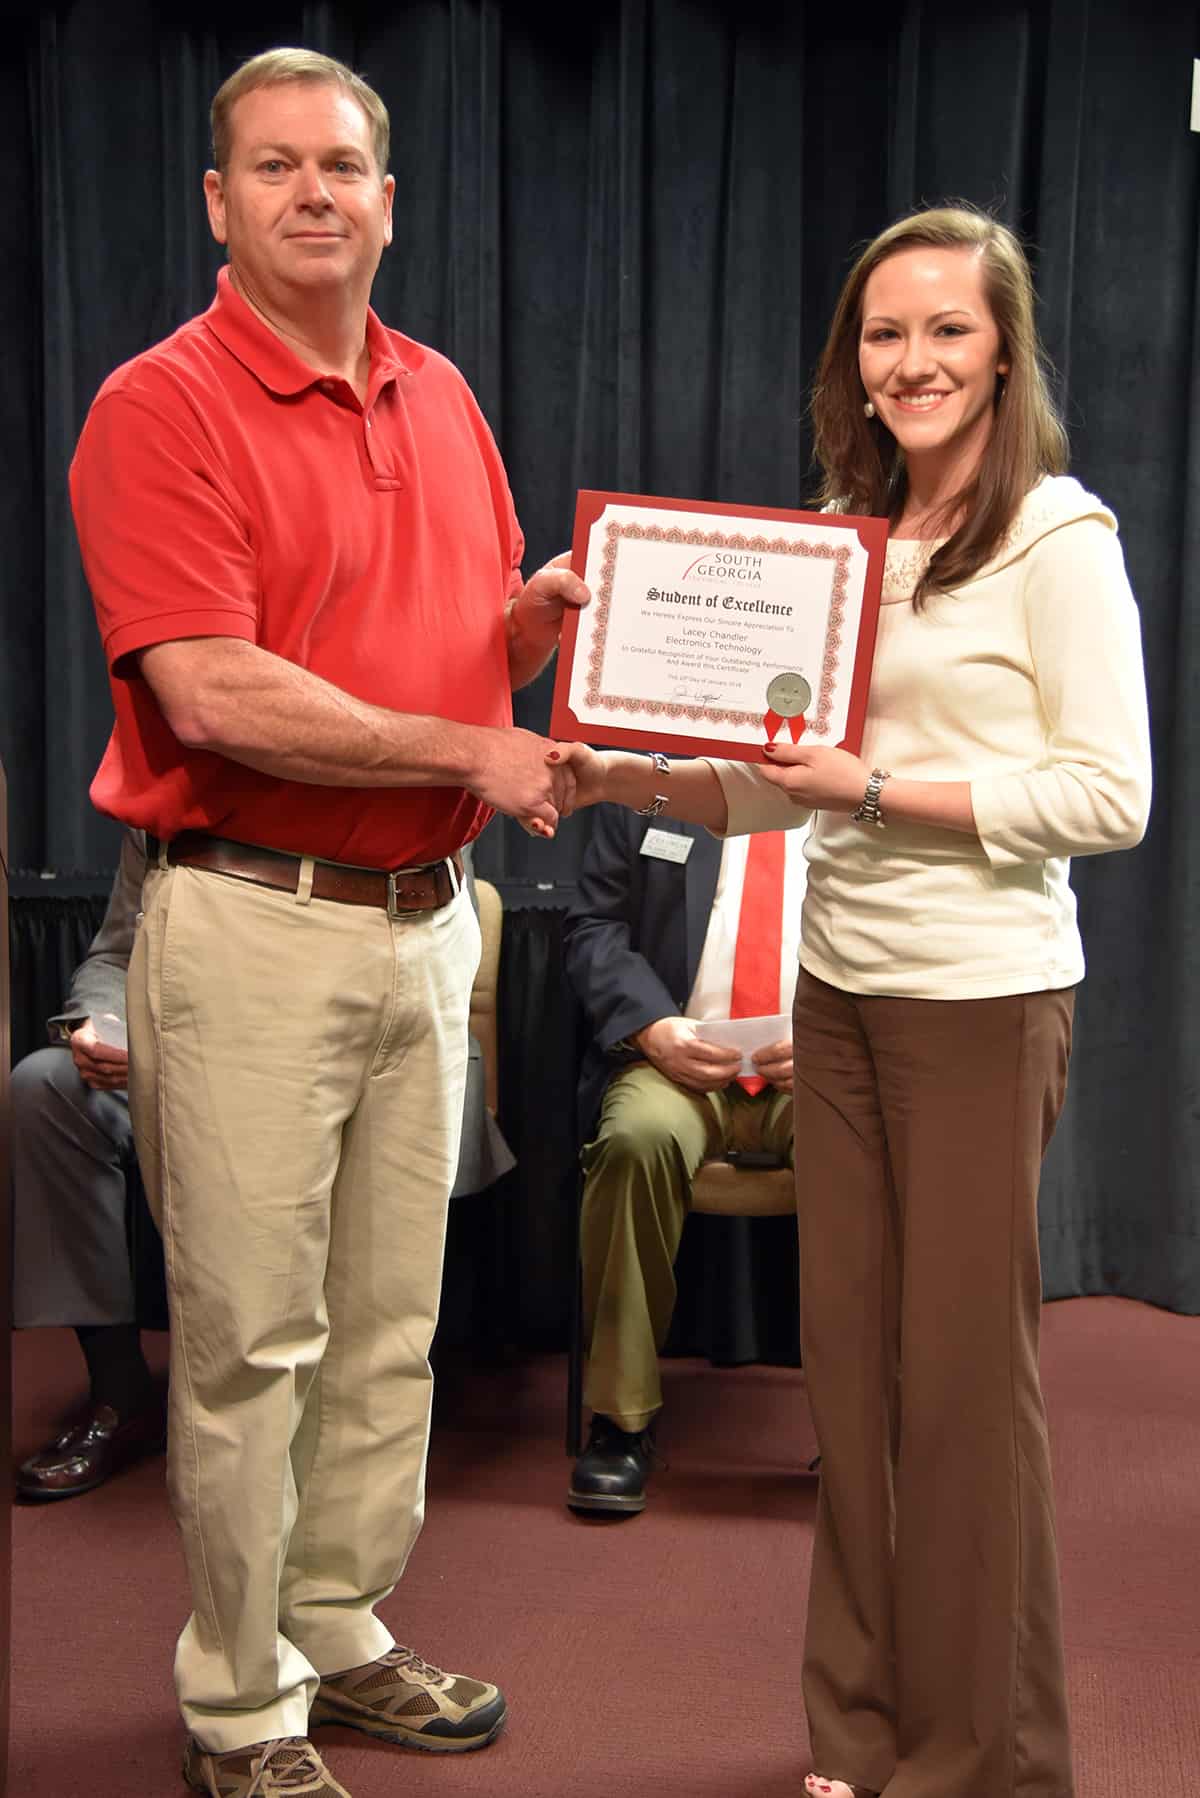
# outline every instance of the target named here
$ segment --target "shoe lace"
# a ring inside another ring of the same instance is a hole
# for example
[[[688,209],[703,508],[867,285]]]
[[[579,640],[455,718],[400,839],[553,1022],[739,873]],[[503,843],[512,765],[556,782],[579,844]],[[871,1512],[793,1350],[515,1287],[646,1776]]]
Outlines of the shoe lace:
[[[276,1794],[313,1794],[328,1790],[326,1771],[312,1744],[306,1738],[282,1738],[272,1743],[264,1753],[255,1775],[245,1793],[245,1798],[275,1798]]]
[[[445,1681],[448,1676],[440,1669],[425,1661],[411,1649],[397,1645],[393,1650],[383,1657],[385,1663],[434,1682]]]

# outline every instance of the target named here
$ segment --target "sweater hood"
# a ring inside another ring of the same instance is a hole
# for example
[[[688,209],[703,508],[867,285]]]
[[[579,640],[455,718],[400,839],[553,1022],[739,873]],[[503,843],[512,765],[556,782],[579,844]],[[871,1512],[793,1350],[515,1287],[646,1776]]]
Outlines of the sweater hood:
[[[1098,497],[1087,490],[1073,476],[1043,476],[1028,493],[1016,517],[1003,538],[995,555],[976,572],[975,579],[991,573],[1023,557],[1035,543],[1063,526],[1084,519],[1096,519],[1115,532],[1117,528],[1117,517]]]

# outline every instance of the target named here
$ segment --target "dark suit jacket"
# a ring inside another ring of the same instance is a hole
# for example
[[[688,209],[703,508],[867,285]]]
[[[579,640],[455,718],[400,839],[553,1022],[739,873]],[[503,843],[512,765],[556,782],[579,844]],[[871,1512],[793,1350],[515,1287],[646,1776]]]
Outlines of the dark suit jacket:
[[[620,806],[606,804],[595,807],[592,835],[563,933],[567,974],[588,1019],[592,1038],[584,1059],[579,1088],[580,1126],[586,1137],[592,1133],[606,1084],[619,1069],[644,1058],[620,1046],[644,1026],[664,1016],[681,1014],[694,981],[705,940],[719,872],[722,844],[703,828],[665,816],[650,820]],[[649,829],[665,830],[694,840],[687,861],[681,864],[639,854],[641,842]]]

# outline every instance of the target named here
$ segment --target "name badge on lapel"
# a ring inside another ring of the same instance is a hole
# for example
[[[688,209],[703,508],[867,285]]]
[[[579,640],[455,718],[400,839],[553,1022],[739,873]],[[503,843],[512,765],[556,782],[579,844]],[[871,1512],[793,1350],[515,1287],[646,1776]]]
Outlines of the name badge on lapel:
[[[693,837],[659,828],[649,828],[642,839],[639,853],[644,856],[680,864],[686,863],[694,845]]]

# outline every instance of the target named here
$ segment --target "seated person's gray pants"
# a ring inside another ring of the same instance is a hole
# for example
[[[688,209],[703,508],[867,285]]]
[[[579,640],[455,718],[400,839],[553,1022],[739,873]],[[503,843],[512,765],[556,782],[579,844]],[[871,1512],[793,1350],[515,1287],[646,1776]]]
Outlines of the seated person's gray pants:
[[[79,1076],[68,1047],[45,1047],[24,1058],[12,1073],[14,1246],[13,1271],[13,1313],[15,1326],[131,1324],[135,1318],[135,1299],[126,1238],[126,1164],[133,1147],[126,1094],[93,1091]]]

